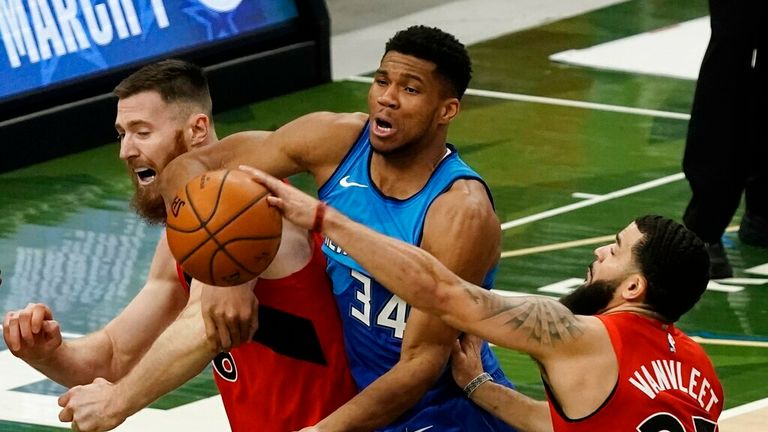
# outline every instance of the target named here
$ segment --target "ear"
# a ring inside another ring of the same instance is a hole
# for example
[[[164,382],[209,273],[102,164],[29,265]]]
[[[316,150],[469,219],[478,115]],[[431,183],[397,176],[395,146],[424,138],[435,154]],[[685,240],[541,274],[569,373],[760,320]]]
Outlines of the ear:
[[[626,300],[635,302],[644,300],[647,289],[647,280],[643,274],[639,273],[634,273],[627,277],[627,278],[622,285],[622,297]]]
[[[440,113],[439,124],[448,124],[459,114],[460,110],[460,101],[456,98],[450,98],[445,100],[441,109]]]
[[[208,116],[202,113],[198,113],[191,116],[188,124],[191,135],[189,140],[191,148],[196,148],[206,143],[211,133],[211,124]]]

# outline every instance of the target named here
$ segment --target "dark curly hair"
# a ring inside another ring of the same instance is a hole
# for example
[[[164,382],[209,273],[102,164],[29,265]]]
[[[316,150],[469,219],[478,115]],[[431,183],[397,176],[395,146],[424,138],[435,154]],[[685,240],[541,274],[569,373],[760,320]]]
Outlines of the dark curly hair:
[[[648,283],[645,303],[670,322],[675,322],[695,305],[706,289],[709,279],[709,258],[702,240],[682,225],[668,218],[656,215],[648,215],[637,218],[634,222],[643,236],[633,247],[633,255]]]
[[[436,67],[436,72],[450,83],[451,97],[462,98],[471,78],[472,70],[471,61],[464,45],[457,40],[454,36],[437,28],[417,25],[398,32],[385,44],[385,53],[392,51],[411,56],[434,63]]]
[[[207,78],[203,70],[196,65],[182,60],[174,59],[166,59],[143,67],[120,82],[112,92],[120,99],[129,97],[145,91],[157,91],[166,103],[183,102],[197,104],[207,116],[211,116],[212,104]]]

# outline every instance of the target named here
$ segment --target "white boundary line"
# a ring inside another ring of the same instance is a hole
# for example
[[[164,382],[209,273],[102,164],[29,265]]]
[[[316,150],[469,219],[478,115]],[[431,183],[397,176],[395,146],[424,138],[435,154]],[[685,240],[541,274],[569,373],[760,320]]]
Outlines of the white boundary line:
[[[614,240],[615,234],[562,242],[532,247],[501,252],[500,258],[506,258],[529,255],[582,246],[606,242]],[[739,283],[756,285],[759,284],[764,284],[763,279],[747,278],[725,278],[718,281],[730,284],[735,284]],[[740,226],[732,225],[726,228],[725,232],[736,232]]]
[[[505,230],[532,222],[558,215],[613,199],[621,197],[657,187],[662,185],[681,180],[685,178],[684,173],[679,173],[663,177],[647,182],[632,186],[582,201],[561,207],[549,210],[501,224],[501,229]]]
[[[727,419],[752,412],[761,409],[768,407],[768,398],[763,399],[751,402],[732,408],[723,411],[720,416],[719,420],[723,420]]]
[[[506,100],[527,102],[570,107],[620,113],[649,116],[682,120],[689,120],[691,114],[621,106],[596,103],[565,99],[501,92],[477,89],[467,89],[465,94],[475,96]],[[372,77],[359,76],[346,77],[345,80],[354,82],[371,84]]]

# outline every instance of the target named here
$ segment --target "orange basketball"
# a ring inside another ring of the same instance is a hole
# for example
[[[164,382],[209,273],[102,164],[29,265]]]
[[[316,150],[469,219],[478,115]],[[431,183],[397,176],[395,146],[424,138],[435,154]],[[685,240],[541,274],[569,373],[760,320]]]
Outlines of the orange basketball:
[[[204,173],[190,181],[178,191],[168,211],[166,233],[171,252],[184,271],[196,279],[209,285],[230,286],[246,282],[258,276],[273,260],[280,245],[282,228],[282,217],[276,209],[269,206],[266,199],[268,191],[244,172],[235,170],[218,170]]]

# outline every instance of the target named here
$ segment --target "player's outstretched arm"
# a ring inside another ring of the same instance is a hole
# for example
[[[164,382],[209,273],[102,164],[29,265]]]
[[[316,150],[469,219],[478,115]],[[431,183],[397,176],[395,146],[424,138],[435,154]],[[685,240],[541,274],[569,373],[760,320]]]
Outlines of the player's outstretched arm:
[[[414,307],[441,318],[450,326],[462,331],[479,336],[493,343],[528,353],[546,365],[551,355],[562,357],[590,350],[594,343],[584,334],[603,330],[596,318],[576,316],[556,300],[541,296],[501,297],[460,278],[429,253],[424,250],[378,233],[349,219],[337,211],[322,204],[314,198],[260,171],[243,167],[276,196],[268,198],[271,204],[279,208],[287,219],[302,227],[320,229],[354,258],[388,289]]]
[[[104,379],[97,379],[92,384],[74,387],[59,398],[59,404],[62,408],[59,417],[61,421],[68,422],[74,421],[81,430],[109,430],[121,424],[128,417],[200,373],[205,367],[219,352],[217,338],[207,338],[201,308],[200,296],[202,285],[194,281],[189,303],[178,318],[159,337],[137,365],[122,379],[114,384]]]
[[[360,132],[367,116],[360,113],[343,113],[317,112],[302,116],[284,125],[274,132],[260,131],[251,131],[236,133],[224,138],[218,143],[200,148],[177,157],[166,166],[160,176],[160,191],[166,203],[171,203],[177,190],[194,177],[206,171],[225,168],[235,169],[242,164],[257,167],[281,179],[302,172],[311,172],[319,186],[331,175],[337,164],[344,156]]]
[[[54,319],[53,313],[47,306],[40,304],[30,304],[24,310],[7,312],[4,321],[4,338],[12,353],[53,380],[67,387],[92,382],[97,376],[115,380],[123,376],[138,360],[161,331],[174,319],[186,302],[186,296],[174,281],[173,259],[163,237],[157,247],[145,286],[122,312],[102,329],[80,338],[62,341],[60,326]]]
[[[443,372],[458,332],[437,317],[412,308],[409,315],[398,363],[345,405],[317,425],[322,430],[369,430],[389,424],[418,402]],[[436,199],[426,217],[423,239],[421,246],[454,272],[479,284],[498,259],[498,244],[500,240],[499,225],[483,185],[475,181],[460,180],[448,191]]]

